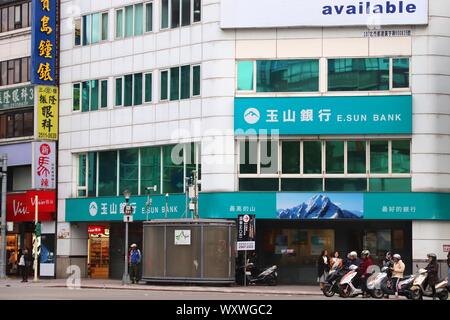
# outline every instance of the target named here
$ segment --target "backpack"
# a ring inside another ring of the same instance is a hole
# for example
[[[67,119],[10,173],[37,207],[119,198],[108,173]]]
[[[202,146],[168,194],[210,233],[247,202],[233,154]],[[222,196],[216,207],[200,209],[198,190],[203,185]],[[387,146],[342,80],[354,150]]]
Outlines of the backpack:
[[[139,249],[135,250],[132,250],[130,256],[130,263],[133,264],[137,264],[141,262],[141,254]]]

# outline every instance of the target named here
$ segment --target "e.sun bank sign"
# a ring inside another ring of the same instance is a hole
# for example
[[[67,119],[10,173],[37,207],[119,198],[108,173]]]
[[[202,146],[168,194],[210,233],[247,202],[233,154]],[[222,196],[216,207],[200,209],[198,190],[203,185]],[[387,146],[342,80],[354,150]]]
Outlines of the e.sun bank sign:
[[[345,26],[372,26],[395,25],[428,25],[428,0],[368,0],[364,1],[352,0],[236,0],[221,0],[221,28],[225,29],[232,28],[259,28],[292,27],[322,27]]]

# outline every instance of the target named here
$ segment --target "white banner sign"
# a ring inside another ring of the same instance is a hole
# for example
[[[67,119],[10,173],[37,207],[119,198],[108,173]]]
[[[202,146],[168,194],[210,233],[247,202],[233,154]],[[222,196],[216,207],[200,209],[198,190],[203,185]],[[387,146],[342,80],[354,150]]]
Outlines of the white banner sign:
[[[189,230],[175,230],[175,245],[191,245],[191,231]]]
[[[33,146],[34,154],[32,170],[33,172],[33,182],[32,189],[56,189],[56,142],[33,142]]]
[[[321,27],[344,26],[373,26],[396,25],[423,25],[428,24],[428,0],[369,0],[363,1],[345,0],[230,0],[221,0],[221,28],[265,28],[288,27]]]
[[[241,241],[237,242],[237,251],[254,251],[255,249],[255,241]]]

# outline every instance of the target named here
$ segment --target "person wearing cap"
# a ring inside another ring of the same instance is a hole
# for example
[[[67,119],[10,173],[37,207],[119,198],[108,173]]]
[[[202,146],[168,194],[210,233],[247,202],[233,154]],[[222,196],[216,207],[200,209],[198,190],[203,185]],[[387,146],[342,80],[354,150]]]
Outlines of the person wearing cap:
[[[433,295],[433,300],[437,299],[436,298],[436,290],[435,286],[438,280],[438,275],[439,267],[437,262],[437,258],[436,254],[432,253],[428,253],[430,254],[427,254],[428,261],[428,265],[424,268],[426,269],[428,273],[428,277],[427,281],[429,286],[431,287]]]
[[[397,286],[398,282],[404,275],[405,265],[401,259],[401,256],[398,254],[394,254],[393,257],[394,264],[392,268],[391,267],[392,275],[392,284],[394,285],[395,289],[395,295],[397,299],[398,297],[398,290]]]
[[[136,244],[134,242],[131,246],[131,249],[129,255],[130,274],[130,278],[133,284],[138,283],[138,269],[139,265],[141,262],[141,253]]]

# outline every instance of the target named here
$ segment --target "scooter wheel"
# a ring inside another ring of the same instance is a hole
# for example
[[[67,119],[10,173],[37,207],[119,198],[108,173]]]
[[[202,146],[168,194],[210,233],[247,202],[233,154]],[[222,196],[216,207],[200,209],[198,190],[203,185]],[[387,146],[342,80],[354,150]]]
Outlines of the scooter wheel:
[[[420,290],[413,290],[411,293],[411,299],[414,300],[422,300],[422,294],[421,296]]]
[[[340,287],[340,296],[344,298],[346,298],[350,297],[350,290],[351,292],[349,285],[345,285]]]
[[[384,294],[382,290],[380,289],[375,289],[370,292],[372,297],[376,299],[382,299]]]
[[[329,298],[334,296],[335,294],[335,293],[332,286],[328,285],[326,285],[322,290],[323,293],[326,297],[330,297]]]
[[[449,296],[449,295],[448,291],[443,291],[445,292],[440,293],[438,297],[439,297],[440,300],[448,300]]]

